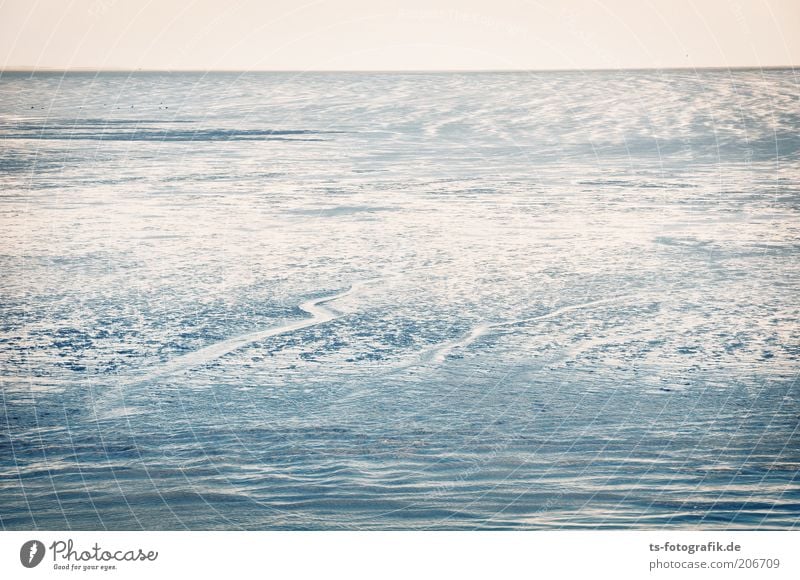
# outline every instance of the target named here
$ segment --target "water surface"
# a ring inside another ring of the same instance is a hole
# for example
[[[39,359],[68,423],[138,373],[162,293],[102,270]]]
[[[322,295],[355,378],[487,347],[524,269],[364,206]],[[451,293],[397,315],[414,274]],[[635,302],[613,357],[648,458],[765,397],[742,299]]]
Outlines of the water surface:
[[[796,75],[791,70],[742,71],[390,74],[196,73],[2,74],[0,80],[0,523],[3,529],[157,529],[792,528],[800,515],[800,417],[798,297],[800,265],[800,100]]]

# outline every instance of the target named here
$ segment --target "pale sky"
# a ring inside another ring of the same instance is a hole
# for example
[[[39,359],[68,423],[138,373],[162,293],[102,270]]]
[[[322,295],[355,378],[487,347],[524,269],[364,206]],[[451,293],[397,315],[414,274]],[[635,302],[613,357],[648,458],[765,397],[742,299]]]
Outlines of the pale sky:
[[[717,67],[800,65],[800,0],[261,0],[0,0],[0,68],[180,69],[299,70],[550,69]]]

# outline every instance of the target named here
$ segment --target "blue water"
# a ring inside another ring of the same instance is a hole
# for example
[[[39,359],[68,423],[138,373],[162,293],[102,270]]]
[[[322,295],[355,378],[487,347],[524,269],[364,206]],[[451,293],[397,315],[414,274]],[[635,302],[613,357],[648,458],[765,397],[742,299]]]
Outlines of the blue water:
[[[0,523],[3,529],[156,529],[793,528],[800,518],[800,364],[800,91],[791,70],[389,74],[197,73],[1,74],[0,91]]]

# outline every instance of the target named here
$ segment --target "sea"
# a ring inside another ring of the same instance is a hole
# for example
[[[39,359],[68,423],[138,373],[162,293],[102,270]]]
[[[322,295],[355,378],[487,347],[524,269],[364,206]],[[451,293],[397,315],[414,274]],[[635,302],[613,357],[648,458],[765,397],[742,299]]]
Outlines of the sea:
[[[433,73],[285,72],[3,72],[0,76],[0,530],[364,530],[583,529],[792,529],[800,523],[800,299],[800,93],[793,69],[678,70]]]

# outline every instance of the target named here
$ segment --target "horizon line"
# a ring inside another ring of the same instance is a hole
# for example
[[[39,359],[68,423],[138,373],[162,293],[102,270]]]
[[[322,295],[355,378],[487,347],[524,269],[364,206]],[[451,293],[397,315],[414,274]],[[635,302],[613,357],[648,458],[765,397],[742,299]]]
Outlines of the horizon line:
[[[567,68],[518,68],[474,69],[447,68],[435,69],[307,69],[215,68],[179,68],[175,69],[163,68],[139,68],[111,67],[105,68],[83,67],[73,67],[69,68],[57,67],[18,66],[0,67],[0,74],[12,72],[35,73],[103,73],[107,72],[126,73],[315,73],[482,73],[522,73],[559,72],[600,72],[643,71],[717,71],[795,69],[800,67],[800,65],[777,65],[703,66],[631,67],[611,68],[607,67]]]

